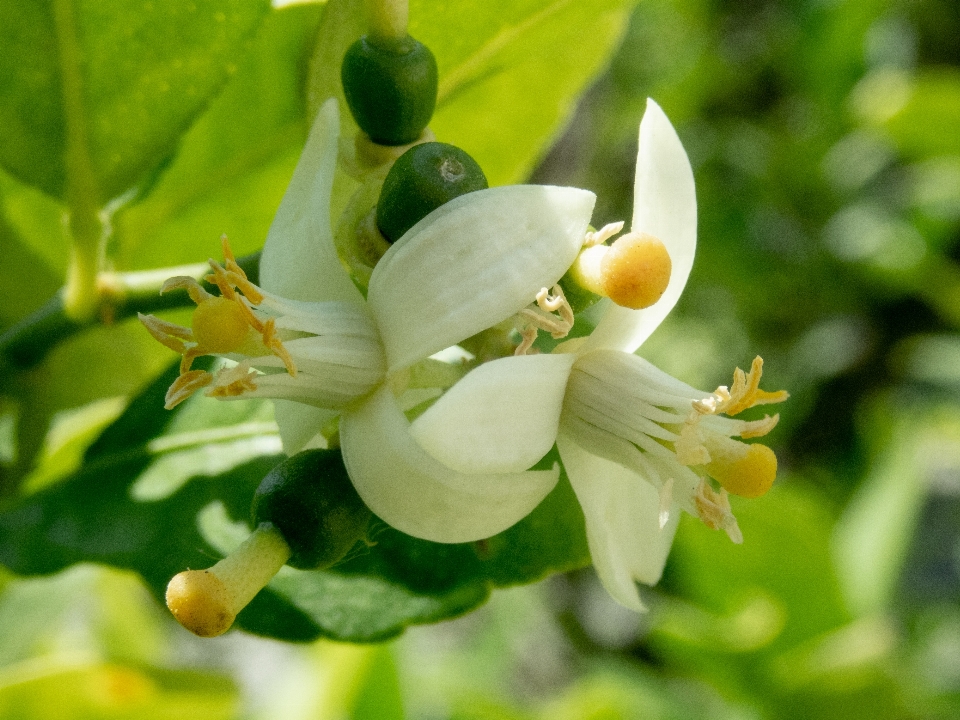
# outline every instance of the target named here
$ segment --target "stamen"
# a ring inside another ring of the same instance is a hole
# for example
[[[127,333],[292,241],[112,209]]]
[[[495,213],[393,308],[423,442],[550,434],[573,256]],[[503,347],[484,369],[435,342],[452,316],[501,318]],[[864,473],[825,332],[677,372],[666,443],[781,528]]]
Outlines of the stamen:
[[[292,357],[275,333],[275,318],[269,318],[263,327],[262,341],[264,345],[271,350],[282,360],[290,376],[297,377],[297,368]]]
[[[554,336],[555,339],[559,339],[569,333],[573,326],[575,321],[574,314],[570,305],[565,297],[561,286],[558,284],[553,287],[554,296],[549,295],[547,288],[542,288],[540,292],[536,295],[536,300],[539,308],[549,313],[558,312],[563,323],[569,326],[565,334],[559,337]]]
[[[743,537],[730,506],[728,494],[722,487],[719,493],[715,492],[704,479],[698,487],[694,500],[699,517],[711,530],[724,529],[731,541],[737,544],[742,544]]]
[[[532,325],[528,325],[519,331],[521,336],[521,342],[517,347],[514,353],[514,356],[521,356],[526,355],[533,345],[536,340],[538,332],[536,327]]]
[[[214,297],[203,288],[193,277],[185,276],[175,276],[166,280],[161,287],[160,292],[161,295],[169,291],[177,289],[185,289],[193,302],[198,305],[206,300]]]
[[[718,388],[718,394],[722,389],[726,397],[719,402],[715,412],[734,416],[745,410],[759,405],[783,402],[790,396],[786,391],[767,392],[759,389],[762,373],[763,359],[758,355],[753,361],[750,372],[746,374],[739,368],[735,369],[733,386],[728,392],[723,388]]]
[[[605,225],[600,230],[592,232],[588,232],[585,237],[583,245],[586,249],[603,243],[610,238],[620,233],[625,225],[624,221],[620,221]]]
[[[224,398],[240,396],[247,392],[254,392],[257,388],[254,381],[258,376],[257,372],[250,369],[247,362],[242,362],[234,367],[221,369],[214,380],[214,387],[205,393],[209,397]]]
[[[169,410],[188,398],[197,390],[208,385],[213,381],[214,377],[211,373],[203,370],[194,370],[183,373],[172,383],[165,396],[165,409]]]
[[[138,312],[138,318],[151,335],[160,343],[180,354],[187,352],[187,346],[182,340],[193,342],[193,335],[190,329],[162,320],[152,315],[145,315]]]

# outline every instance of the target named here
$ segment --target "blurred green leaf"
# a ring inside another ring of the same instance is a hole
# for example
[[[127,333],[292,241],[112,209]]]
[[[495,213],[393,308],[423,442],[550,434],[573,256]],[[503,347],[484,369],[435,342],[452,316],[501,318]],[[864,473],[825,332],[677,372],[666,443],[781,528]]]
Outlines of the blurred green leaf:
[[[226,88],[182,138],[176,157],[164,170],[146,198],[119,211],[114,221],[118,262],[127,268],[144,268],[185,263],[220,256],[219,236],[227,234],[236,253],[240,255],[260,249],[300,152],[307,124],[303,102],[304,62],[321,13],[317,5],[300,5],[272,12],[263,23],[248,52],[241,57]]]
[[[150,671],[108,663],[90,663],[78,667],[54,661],[40,661],[8,668],[0,674],[0,715],[7,720],[46,720],[51,717],[51,709],[56,708],[57,716],[79,720],[109,718],[113,720],[163,720],[175,718],[179,720],[227,720],[235,716],[237,705],[237,694],[232,684],[218,677],[185,671]]]
[[[0,162],[19,178],[63,199],[74,172],[90,172],[102,204],[136,184],[174,150],[177,140],[235,69],[236,57],[270,6],[266,0],[198,0],[189,4],[146,2],[132,12],[124,2],[95,0],[50,0],[28,3],[3,0],[0,9],[0,123],[5,129],[0,141]]]
[[[884,126],[904,154],[911,157],[923,159],[943,155],[960,155],[960,71],[955,68],[929,69],[918,76],[904,92],[902,105],[895,114],[884,122]]]
[[[579,95],[602,68],[623,37],[631,0],[496,0],[473,0],[454,4],[412,2],[410,33],[430,47],[437,57],[440,79],[438,106],[431,127],[441,140],[458,143],[478,161],[493,186],[524,181],[544,152],[546,144],[567,122]]]

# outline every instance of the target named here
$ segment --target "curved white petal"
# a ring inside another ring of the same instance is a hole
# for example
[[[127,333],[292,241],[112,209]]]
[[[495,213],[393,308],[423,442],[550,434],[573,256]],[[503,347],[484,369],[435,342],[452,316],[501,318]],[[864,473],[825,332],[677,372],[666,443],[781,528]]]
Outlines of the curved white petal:
[[[309,443],[315,440],[321,428],[339,412],[337,411],[314,407],[290,400],[273,400],[274,408],[274,416],[279,428],[284,451],[287,455],[291,456],[299,452]],[[319,447],[326,447],[326,441],[321,435],[314,446]]]
[[[262,288],[288,299],[314,301],[343,300],[362,302],[362,297],[350,280],[335,251],[331,227],[330,200],[338,151],[339,115],[336,99],[330,99],[320,108],[289,185],[268,233],[261,258],[260,279]]]
[[[442,463],[462,473],[504,473],[521,471],[531,467],[547,453],[555,442],[566,385],[576,355],[560,354],[502,358],[485,364],[467,374],[411,425],[410,434],[429,453]]]
[[[594,566],[603,585],[615,600],[628,608],[638,611],[644,610],[636,585],[636,580],[652,585],[659,581],[676,529],[680,512],[673,512],[666,526],[661,530],[659,524],[659,495],[652,485],[630,470],[588,452],[562,430],[557,439],[557,445],[568,477],[584,512],[589,546]]]
[[[551,287],[566,271],[579,253],[596,197],[590,192],[572,188],[533,185],[499,187],[470,193],[445,204],[415,225],[382,257],[373,272],[369,286],[368,300],[384,341],[390,373],[456,343],[511,316],[530,303],[542,287]]]
[[[408,422],[399,409],[389,388],[383,387],[356,409],[343,412],[340,429],[344,461],[355,488],[371,510],[391,526],[416,537],[443,543],[467,542],[491,536],[509,527],[531,512],[555,485],[559,476],[559,469],[500,474],[468,475],[458,473],[440,463],[422,449],[410,435]]]
[[[660,107],[652,100],[648,100],[646,111],[640,126],[639,148],[634,189],[633,231],[650,233],[664,242],[672,262],[672,273],[666,292],[655,305],[642,310],[633,310],[611,304],[589,340],[590,349],[604,347],[634,352],[660,324],[677,302],[689,277],[695,253],[697,224],[694,179],[687,155],[674,129]]]

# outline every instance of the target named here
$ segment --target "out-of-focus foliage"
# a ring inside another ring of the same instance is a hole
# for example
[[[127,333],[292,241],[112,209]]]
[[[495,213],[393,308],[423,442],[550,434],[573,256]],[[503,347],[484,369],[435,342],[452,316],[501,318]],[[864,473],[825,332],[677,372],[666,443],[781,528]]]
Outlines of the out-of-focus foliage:
[[[645,595],[652,611],[641,619],[612,604],[587,570],[532,588],[495,593],[490,605],[455,623],[411,630],[391,649],[322,644],[296,649],[235,634],[203,644],[183,636],[130,577],[83,565],[51,579],[8,578],[0,588],[0,716],[11,706],[25,718],[42,718],[46,702],[72,703],[74,717],[169,716],[227,717],[482,718],[952,718],[960,714],[960,73],[960,8],[949,0],[643,1],[634,11],[623,45],[533,179],[588,188],[599,194],[595,225],[629,216],[637,126],[647,95],[655,98],[675,122],[695,167],[700,215],[698,256],[687,291],[676,311],[643,348],[644,356],[700,388],[729,382],[730,369],[762,353],[769,384],[792,392],[772,441],[782,462],[780,480],[768,497],[735,506],[746,541],[738,548],[694,521],[683,522],[661,586]],[[136,161],[141,195],[115,213],[108,255],[121,268],[143,268],[204,259],[225,231],[243,253],[259,246],[302,142],[306,99],[301,95],[320,11],[309,4],[269,13],[254,34],[224,34],[250,46],[230,59],[236,70],[218,95],[212,60],[206,86],[210,101],[168,158]],[[563,2],[414,4],[413,32],[437,52],[446,93],[433,128],[476,153],[503,183],[528,171],[583,82],[603,63],[605,47],[616,41],[622,4]],[[135,329],[122,326],[88,332],[60,346],[36,369],[4,371],[0,409],[0,457],[6,478],[21,477],[38,510],[36,542],[51,542],[49,571],[82,557],[68,523],[104,514],[103,494],[82,492],[80,462],[87,448],[170,359]],[[67,257],[60,202],[29,185],[54,191],[57,172],[15,166],[9,141],[0,178],[0,279],[15,300],[0,307],[3,327],[40,305],[61,285]],[[210,447],[163,446],[167,434],[158,413],[149,462],[168,466],[115,485],[131,492],[176,493],[175,482],[199,497],[237,468],[275,451],[268,433],[236,425],[271,421],[252,413],[203,426],[234,428]],[[193,558],[224,549],[235,510],[189,527]],[[103,552],[85,556],[147,571],[141,561]],[[53,132],[61,121],[52,108],[32,134]],[[38,20],[17,42],[41,42],[46,25]],[[73,506],[57,524],[56,498],[69,497]],[[116,504],[130,509],[137,497],[124,495]]]

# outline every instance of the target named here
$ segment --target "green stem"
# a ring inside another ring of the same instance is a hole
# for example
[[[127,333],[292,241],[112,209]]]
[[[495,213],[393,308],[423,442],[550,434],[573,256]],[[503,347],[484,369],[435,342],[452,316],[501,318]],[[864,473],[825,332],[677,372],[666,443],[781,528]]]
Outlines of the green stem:
[[[408,16],[408,0],[368,0],[369,34],[373,41],[402,39],[407,36]]]
[[[40,308],[0,335],[0,364],[9,363],[20,368],[27,368],[36,364],[57,344],[85,329],[101,323],[108,324],[138,314],[192,306],[186,292],[173,292],[160,296],[160,287],[167,278],[178,275],[188,275],[200,280],[207,291],[218,294],[216,287],[201,280],[209,269],[206,263],[147,271],[123,273],[103,273],[95,280],[94,312],[79,318],[68,311],[65,299],[69,288],[63,289]],[[258,283],[260,252],[238,258],[238,263],[253,283]]]
[[[79,322],[87,321],[95,315],[97,307],[97,273],[99,269],[103,228],[99,213],[99,189],[89,150],[90,145],[84,105],[81,68],[82,51],[77,34],[72,0],[55,0],[53,7],[60,57],[66,133],[65,159],[70,217],[69,227],[72,244],[70,265],[62,303],[67,316]]]

